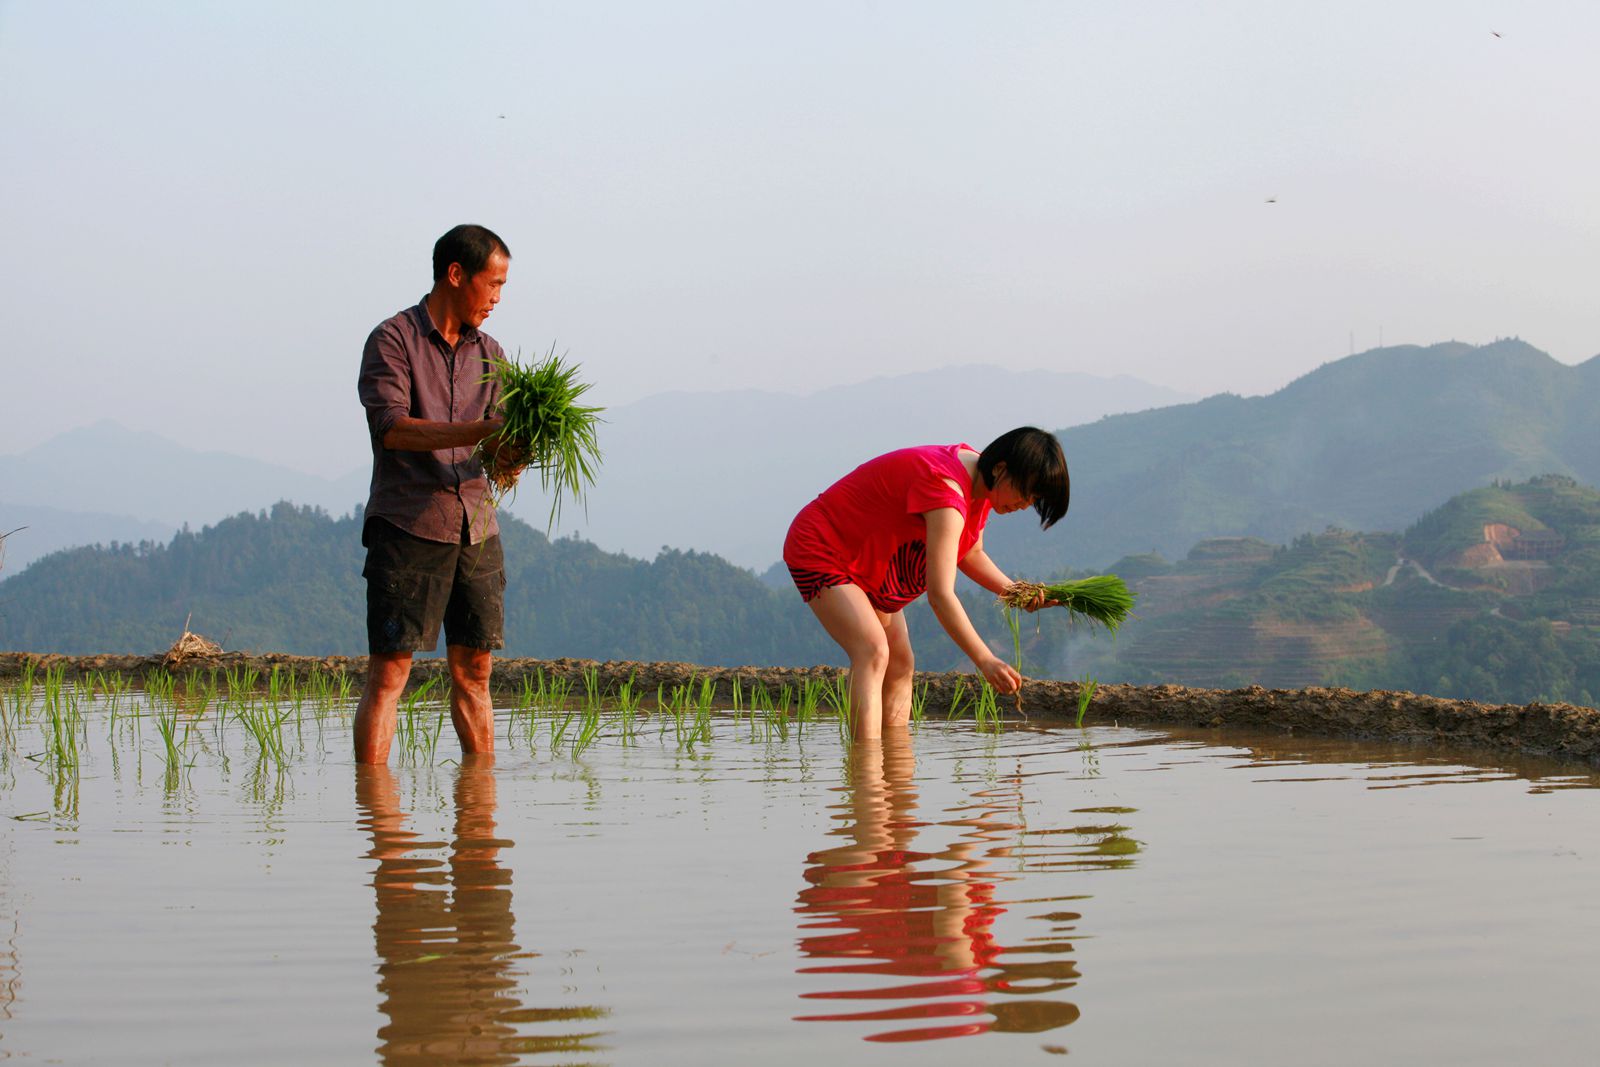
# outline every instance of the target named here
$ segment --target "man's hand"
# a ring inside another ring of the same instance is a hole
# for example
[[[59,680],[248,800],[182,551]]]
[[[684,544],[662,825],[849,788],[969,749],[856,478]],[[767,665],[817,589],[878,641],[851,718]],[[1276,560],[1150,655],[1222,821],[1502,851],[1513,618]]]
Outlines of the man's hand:
[[[490,426],[489,430],[478,443],[478,448],[481,454],[492,461],[498,469],[516,468],[526,465],[528,458],[521,447],[502,437],[505,423],[503,418],[485,419],[485,425]]]

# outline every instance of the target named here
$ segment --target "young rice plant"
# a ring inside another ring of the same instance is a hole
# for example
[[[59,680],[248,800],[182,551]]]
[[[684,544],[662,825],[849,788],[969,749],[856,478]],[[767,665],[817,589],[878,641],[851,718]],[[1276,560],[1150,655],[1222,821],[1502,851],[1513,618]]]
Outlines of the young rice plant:
[[[1067,609],[1073,616],[1083,618],[1114,633],[1130,614],[1134,604],[1134,596],[1121,578],[1114,575],[1100,575],[1056,583],[1016,582],[1001,595],[1000,600],[1007,607],[1022,608],[1037,601],[1042,594],[1044,602],[1053,602]]]
[[[550,518],[552,528],[559,516],[564,494],[581,501],[585,487],[593,484],[601,456],[595,431],[603,408],[581,405],[578,400],[591,386],[578,380],[579,365],[567,362],[552,351],[542,360],[526,366],[509,357],[495,361],[485,379],[499,382],[500,412],[506,422],[500,434],[479,446],[478,452],[491,486],[495,504],[514,492],[519,476],[530,467],[538,470],[542,487],[554,490]]]

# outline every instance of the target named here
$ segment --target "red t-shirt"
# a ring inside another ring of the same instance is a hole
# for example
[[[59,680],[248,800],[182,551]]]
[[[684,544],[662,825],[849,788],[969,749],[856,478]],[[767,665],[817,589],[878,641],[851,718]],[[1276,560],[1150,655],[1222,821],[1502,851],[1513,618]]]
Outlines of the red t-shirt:
[[[961,451],[977,451],[966,444],[920,446],[898,450],[867,461],[823,492],[800,512],[791,526],[784,547],[784,561],[793,571],[844,577],[861,588],[879,611],[896,612],[926,591],[926,524],[922,513],[941,508],[955,508],[964,518],[956,559],[963,560],[980,537],[991,510],[988,500],[974,501],[969,477],[960,456]],[[946,479],[964,488],[959,492]]]

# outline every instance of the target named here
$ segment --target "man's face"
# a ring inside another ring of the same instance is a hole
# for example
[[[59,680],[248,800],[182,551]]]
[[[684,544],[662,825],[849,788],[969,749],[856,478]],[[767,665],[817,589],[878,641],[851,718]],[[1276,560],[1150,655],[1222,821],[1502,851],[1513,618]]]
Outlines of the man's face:
[[[477,329],[499,301],[501,291],[507,280],[509,260],[504,253],[497,251],[490,255],[483,269],[466,279],[459,264],[451,264],[450,276],[455,296],[455,311],[463,324]]]

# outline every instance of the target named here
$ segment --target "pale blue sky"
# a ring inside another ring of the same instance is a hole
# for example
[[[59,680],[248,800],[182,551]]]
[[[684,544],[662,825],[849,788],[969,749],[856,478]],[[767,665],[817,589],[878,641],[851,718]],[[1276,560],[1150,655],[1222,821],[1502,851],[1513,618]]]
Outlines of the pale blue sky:
[[[1600,353],[1599,74],[1600,4],[1572,2],[1122,3],[698,3],[88,3],[0,0],[0,310],[7,324],[1,454],[23,451],[70,427],[109,418],[186,442],[340,474],[367,462],[354,380],[361,342],[374,324],[427,290],[430,243],[458,220],[493,226],[514,249],[511,285],[486,327],[512,349],[566,348],[612,405],[664,390],[754,387],[794,391],[959,362],[1130,375],[1196,393],[1270,391],[1354,347],[1519,336],[1569,363]]]

